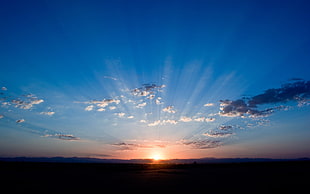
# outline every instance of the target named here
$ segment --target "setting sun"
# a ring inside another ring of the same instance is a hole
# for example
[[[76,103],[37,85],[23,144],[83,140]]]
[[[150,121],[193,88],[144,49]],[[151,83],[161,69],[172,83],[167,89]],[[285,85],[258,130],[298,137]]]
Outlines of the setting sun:
[[[160,160],[162,158],[158,155],[154,155],[153,158],[153,160]]]
[[[164,158],[162,154],[158,153],[153,153],[150,158],[154,160],[155,161],[164,160]]]

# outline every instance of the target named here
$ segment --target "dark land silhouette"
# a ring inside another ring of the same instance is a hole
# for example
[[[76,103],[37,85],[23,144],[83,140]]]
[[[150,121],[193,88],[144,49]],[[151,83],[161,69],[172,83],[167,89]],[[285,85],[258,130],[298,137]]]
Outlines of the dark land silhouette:
[[[150,160],[146,160],[150,163],[141,163],[141,161],[134,163],[107,163],[90,161],[90,158],[88,162],[63,162],[14,161],[2,160],[0,163],[0,179],[2,190],[11,193],[15,192],[22,193],[28,192],[35,193],[65,193],[69,192],[92,193],[116,193],[123,192],[146,193],[156,193],[160,192],[171,193],[265,193],[300,193],[308,190],[310,173],[310,162],[308,159],[290,160],[251,160],[241,159],[232,161],[203,163],[199,160],[188,163],[155,163]]]

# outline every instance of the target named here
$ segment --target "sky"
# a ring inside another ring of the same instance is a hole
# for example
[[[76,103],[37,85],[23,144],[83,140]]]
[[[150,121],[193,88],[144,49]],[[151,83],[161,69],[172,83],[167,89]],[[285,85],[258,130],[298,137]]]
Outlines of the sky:
[[[130,0],[82,1],[33,0],[27,1],[1,0],[0,8],[0,157],[52,157],[56,156],[71,157],[88,157],[124,159],[143,158],[157,158],[162,159],[215,157],[286,158],[310,157],[310,22],[310,1],[264,1],[238,0],[234,1],[182,0]]]

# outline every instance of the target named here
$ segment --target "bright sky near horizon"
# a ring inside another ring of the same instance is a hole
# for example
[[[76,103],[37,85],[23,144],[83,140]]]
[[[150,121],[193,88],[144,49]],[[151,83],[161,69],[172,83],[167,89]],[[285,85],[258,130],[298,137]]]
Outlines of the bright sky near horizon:
[[[259,157],[282,158],[310,157],[310,11],[310,1],[260,1],[242,0],[234,1],[164,0],[160,1],[150,0],[71,1],[39,0],[35,1],[1,0],[0,8],[0,157],[31,156],[70,156],[126,159],[137,158],[152,158],[163,159],[176,158],[231,157]]]

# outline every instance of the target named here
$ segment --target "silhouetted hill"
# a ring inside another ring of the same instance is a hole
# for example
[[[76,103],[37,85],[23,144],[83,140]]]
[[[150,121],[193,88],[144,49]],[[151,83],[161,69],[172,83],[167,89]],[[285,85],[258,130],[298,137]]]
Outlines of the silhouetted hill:
[[[139,164],[148,163],[152,163],[155,162],[151,159],[132,159],[128,160],[116,159],[102,159],[96,158],[74,157],[17,157],[7,158],[9,157],[0,158],[0,161],[13,162],[40,162],[63,163],[135,163]],[[175,159],[156,161],[156,163],[169,164],[191,164],[195,163],[199,164],[210,163],[237,163],[260,162],[269,162],[292,161],[310,161],[310,158],[285,159],[280,159],[260,158],[201,158],[197,159]]]

